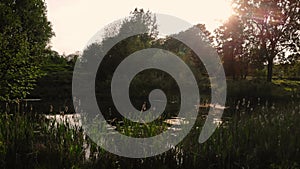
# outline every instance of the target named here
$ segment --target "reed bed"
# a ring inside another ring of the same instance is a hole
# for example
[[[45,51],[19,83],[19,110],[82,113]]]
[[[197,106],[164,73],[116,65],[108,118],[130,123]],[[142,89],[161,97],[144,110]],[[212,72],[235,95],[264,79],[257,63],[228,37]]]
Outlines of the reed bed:
[[[85,135],[81,126],[74,126],[66,119],[63,123],[59,123],[54,119],[50,120],[39,114],[31,112],[18,112],[12,113],[5,110],[0,114],[0,168],[95,168],[102,168],[107,169],[116,168],[120,169],[145,168],[171,169],[200,168],[218,168],[231,169],[240,168],[293,169],[300,168],[300,106],[299,101],[291,101],[287,103],[279,103],[261,102],[260,99],[253,100],[241,99],[243,100],[233,102],[228,106],[232,107],[226,111],[221,123],[209,140],[202,144],[198,144],[198,138],[206,116],[199,115],[195,125],[190,133],[180,144],[163,154],[152,157],[140,159],[132,159],[118,156],[110,153],[97,146]],[[124,119],[122,123],[116,123],[115,130],[129,136],[140,137],[148,137],[161,133],[169,127],[163,120],[145,125],[134,123]]]

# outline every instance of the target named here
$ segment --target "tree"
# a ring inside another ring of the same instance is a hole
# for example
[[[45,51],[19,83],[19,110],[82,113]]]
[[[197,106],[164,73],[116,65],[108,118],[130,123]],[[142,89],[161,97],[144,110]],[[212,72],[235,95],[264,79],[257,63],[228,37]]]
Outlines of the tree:
[[[35,82],[42,74],[39,63],[44,58],[42,56],[49,41],[53,34],[51,26],[47,19],[46,12],[46,7],[43,0],[0,0],[0,71],[0,100],[10,100],[16,98],[24,98],[34,86]]]
[[[208,93],[210,84],[209,81],[208,74],[204,65],[197,54],[192,49],[189,45],[184,43],[179,40],[183,37],[188,38],[191,43],[195,44],[196,47],[202,49],[202,53],[210,53],[205,49],[206,45],[212,47],[213,40],[210,32],[206,28],[205,24],[198,24],[191,27],[176,34],[170,35],[164,38],[162,38],[156,41],[155,47],[164,49],[173,53],[183,60],[184,62],[190,69],[192,71],[202,93]],[[188,76],[188,72],[181,70],[182,77],[185,77],[186,72]],[[199,39],[206,43],[199,43]],[[200,29],[201,33],[198,33]]]
[[[212,45],[213,41],[211,34],[206,28],[207,27],[203,24],[197,24],[186,30],[180,32],[176,34],[168,36],[165,38],[161,39],[157,41],[156,47],[165,49],[172,52],[181,58],[189,67],[196,75],[199,75],[195,77],[198,78],[202,78],[201,75],[206,75],[207,73],[205,68],[202,62],[194,51],[188,46],[182,42],[174,38],[175,37],[189,37],[190,41],[195,41],[195,44],[198,44],[197,40],[200,39],[204,41],[209,45]],[[199,35],[197,30],[201,30],[201,35],[200,33]],[[202,47],[206,45],[202,44],[198,45]]]
[[[240,18],[245,29],[248,33],[248,38],[250,38],[254,41],[250,41],[253,45],[250,47],[253,49],[257,48],[259,51],[259,57],[263,60],[262,64],[267,64],[267,80],[269,83],[272,79],[273,67],[275,58],[279,60],[285,59],[286,53],[295,53],[299,52],[300,42],[300,0],[253,0],[249,1],[241,0],[234,0],[233,5],[237,14]]]
[[[113,102],[111,96],[110,84],[113,76],[114,72],[120,63],[130,55],[137,51],[149,48],[151,47],[157,38],[158,33],[157,29],[157,25],[155,16],[149,11],[145,11],[142,9],[136,9],[131,12],[129,17],[119,22],[109,25],[104,31],[104,37],[101,37],[101,41],[93,43],[86,48],[83,52],[81,59],[82,67],[88,68],[90,63],[89,58],[104,56],[102,60],[97,73],[96,84],[96,93],[97,97],[105,98],[105,102],[107,102],[107,105],[100,105],[102,109],[107,109],[104,111],[108,112],[107,108],[112,107],[112,112],[117,112],[113,107]],[[151,77],[155,73],[150,71],[146,71],[141,73],[142,76],[137,76],[139,77],[133,81],[138,82],[136,83],[132,85],[142,86],[141,82],[145,83],[142,79],[146,77]],[[132,92],[134,98],[132,101],[134,102],[138,100],[144,102],[144,99],[136,99],[139,97],[145,92],[143,91],[139,92]],[[143,90],[151,88],[152,82],[145,85],[147,86],[143,86]],[[137,32],[146,32],[144,33],[127,37],[127,36]],[[136,103],[138,110],[140,103]],[[102,52],[108,50],[107,54]],[[88,76],[89,72],[84,72]],[[120,39],[124,39],[120,41],[116,41]],[[112,43],[115,45],[111,47]]]
[[[102,53],[103,49],[107,49],[109,45],[114,44],[115,39],[124,39],[111,48],[105,55],[101,63],[99,71],[102,77],[108,78],[112,77],[114,71],[117,67],[121,61],[131,54],[137,51],[151,47],[158,35],[157,28],[156,20],[152,13],[148,11],[146,12],[142,9],[136,9],[132,12],[131,12],[129,17],[125,19],[118,23],[111,25],[105,29],[105,33],[102,42],[96,42],[88,46],[84,51],[82,56],[83,60],[86,58],[93,56],[99,56],[100,53]],[[146,32],[145,34],[141,34],[124,38],[126,36],[132,33],[130,32]]]
[[[249,69],[255,66],[258,69],[257,63],[261,62],[257,56],[258,51],[257,46],[253,37],[249,36],[249,31],[242,22],[241,18],[236,15],[232,15],[225,23],[215,30],[215,34],[214,38],[215,42],[215,47],[220,55],[222,56],[224,68],[227,76],[232,76],[233,79],[237,79],[239,74],[242,79],[246,79],[246,78],[249,73]]]
[[[41,70],[44,74],[45,75],[51,74],[59,72],[68,71],[73,71],[74,66],[77,58],[79,57],[79,53],[70,54],[69,56],[61,55],[56,51],[53,50],[49,47],[47,47],[44,52],[42,59],[41,63],[40,61],[41,66]]]

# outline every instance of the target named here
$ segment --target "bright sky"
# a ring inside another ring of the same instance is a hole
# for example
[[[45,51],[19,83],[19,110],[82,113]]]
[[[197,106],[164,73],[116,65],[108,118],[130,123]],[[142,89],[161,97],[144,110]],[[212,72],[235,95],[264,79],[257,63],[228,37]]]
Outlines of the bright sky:
[[[48,11],[48,18],[52,24],[56,36],[52,38],[51,43],[52,48],[61,54],[65,53],[66,54],[74,53],[76,51],[82,51],[88,42],[101,28],[114,21],[125,17],[129,15],[130,11],[133,11],[136,7],[140,9],[149,10],[154,13],[160,13],[175,16],[191,23],[192,24],[197,24],[199,23],[206,24],[208,29],[212,30],[218,26],[222,21],[229,17],[232,12],[230,5],[229,0],[106,0],[108,1],[100,0],[46,0]]]

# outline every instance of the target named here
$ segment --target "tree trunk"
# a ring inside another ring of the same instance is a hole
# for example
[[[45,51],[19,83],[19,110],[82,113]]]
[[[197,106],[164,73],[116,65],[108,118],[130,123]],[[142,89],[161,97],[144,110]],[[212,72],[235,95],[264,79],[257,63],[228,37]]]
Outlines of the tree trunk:
[[[271,59],[272,58],[268,59],[267,72],[267,82],[271,82],[272,81],[273,67],[273,58]]]

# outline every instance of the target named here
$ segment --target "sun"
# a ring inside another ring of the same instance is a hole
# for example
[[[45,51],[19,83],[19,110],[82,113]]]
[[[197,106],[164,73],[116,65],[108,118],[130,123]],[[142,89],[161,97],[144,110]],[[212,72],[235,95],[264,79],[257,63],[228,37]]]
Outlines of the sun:
[[[231,2],[228,0],[207,0],[211,3],[215,2],[214,9],[214,15],[213,13],[215,20],[222,22],[226,21],[233,13],[233,8],[231,6]]]
[[[231,1],[229,0],[203,0],[202,3],[203,3],[203,7],[201,7],[201,16],[202,16],[201,20],[206,24],[208,28],[215,28],[217,27],[226,21],[234,13],[231,5]]]

